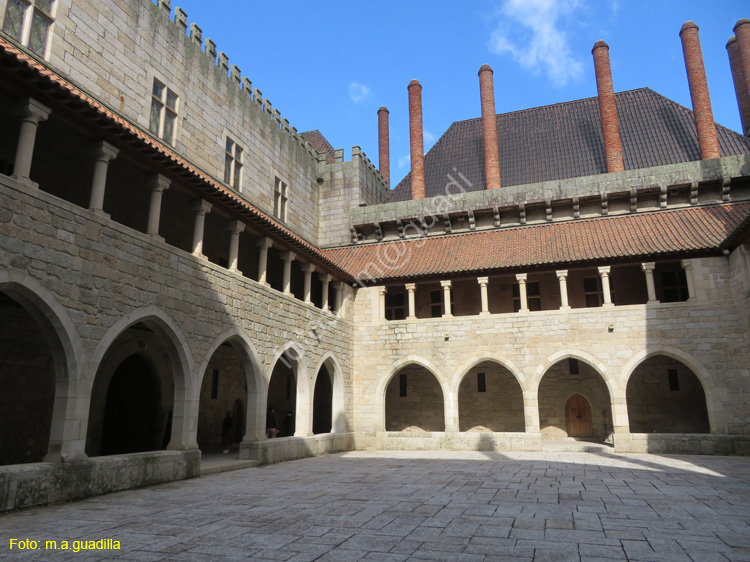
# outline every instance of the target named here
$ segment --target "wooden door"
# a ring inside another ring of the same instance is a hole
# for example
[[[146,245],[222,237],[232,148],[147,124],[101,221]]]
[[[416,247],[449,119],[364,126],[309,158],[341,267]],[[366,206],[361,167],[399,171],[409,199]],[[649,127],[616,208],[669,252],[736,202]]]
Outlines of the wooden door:
[[[568,400],[566,404],[566,414],[567,432],[569,437],[593,437],[593,429],[591,409],[589,402],[585,397],[579,394],[573,394]]]

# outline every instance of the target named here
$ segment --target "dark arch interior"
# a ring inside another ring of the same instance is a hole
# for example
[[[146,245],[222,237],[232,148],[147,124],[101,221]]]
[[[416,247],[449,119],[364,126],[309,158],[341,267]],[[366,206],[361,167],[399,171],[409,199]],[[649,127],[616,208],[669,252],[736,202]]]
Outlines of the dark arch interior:
[[[521,386],[511,372],[503,366],[492,361],[485,361],[471,369],[464,377],[459,388],[459,431],[525,432],[525,422],[523,396]]]
[[[0,394],[0,465],[40,462],[46,454],[48,449],[55,393],[55,374],[51,347],[40,325],[20,303],[7,294],[0,292],[0,366],[0,386],[3,390]]]
[[[296,361],[288,354],[284,354],[277,362],[273,370],[269,385],[267,407],[267,411],[274,408],[279,430],[277,437],[284,437],[293,436],[295,431],[297,389],[296,378]]]
[[[315,385],[313,400],[313,434],[330,433],[332,428],[332,410],[333,388],[332,379],[327,368],[324,364],[319,371]]]
[[[386,392],[385,422],[387,431],[445,431],[444,400],[442,389],[438,380],[430,371],[419,365],[411,364],[400,369],[392,378],[388,385]]]

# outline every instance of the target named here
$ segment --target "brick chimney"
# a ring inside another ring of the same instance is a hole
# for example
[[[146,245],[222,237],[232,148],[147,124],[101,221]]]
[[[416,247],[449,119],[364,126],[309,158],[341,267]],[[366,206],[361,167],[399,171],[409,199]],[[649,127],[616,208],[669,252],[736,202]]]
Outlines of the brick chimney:
[[[624,167],[618,118],[609,57],[609,47],[606,42],[599,40],[595,44],[592,50],[594,61],[598,95],[599,108],[603,137],[606,164],[608,173],[623,171]]]
[[[493,77],[493,69],[485,63],[479,70],[482,121],[485,167],[486,189],[497,189],[501,187],[501,181],[498,140]]]
[[[741,122],[741,130],[743,134],[747,136],[750,132],[750,99],[748,96],[747,83],[739,58],[739,47],[736,37],[731,37],[727,43],[726,47],[728,54],[737,99]]]
[[[379,171],[381,175],[386,181],[388,188],[390,188],[389,155],[389,111],[385,106],[379,108],[378,113],[378,130],[379,152]]]
[[[423,133],[421,85],[417,80],[413,80],[408,84],[409,100],[410,144],[411,158],[411,181],[412,199],[421,199],[425,198],[425,182],[424,159]]]
[[[715,124],[712,111],[698,32],[698,27],[693,21],[688,21],[682,26],[680,33],[691,95],[694,116],[697,130],[701,159],[720,158],[720,153]]]
[[[750,20],[746,19],[740,19],[734,27],[736,39],[736,64],[731,62],[732,56],[730,50],[730,61],[735,83],[736,90],[739,76],[740,82],[744,85],[742,89],[737,91],[743,126],[743,133],[750,136]],[[744,111],[740,96],[740,91],[744,91]]]

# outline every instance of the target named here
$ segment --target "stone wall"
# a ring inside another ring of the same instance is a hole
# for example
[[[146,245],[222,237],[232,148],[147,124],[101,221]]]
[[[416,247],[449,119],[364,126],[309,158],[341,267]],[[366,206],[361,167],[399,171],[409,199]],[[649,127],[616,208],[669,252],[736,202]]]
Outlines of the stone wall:
[[[386,422],[386,430],[391,431],[403,431],[420,432],[443,431],[445,426],[443,393],[439,383],[431,372],[418,365],[410,365],[399,371],[393,378],[388,385],[385,398]],[[401,394],[401,376],[406,376],[406,396]]]
[[[485,362],[470,369],[461,382],[458,392],[459,414],[459,431],[525,432],[524,405],[521,388],[512,373],[502,366],[493,362]],[[484,375],[484,390],[479,389],[479,373]]]

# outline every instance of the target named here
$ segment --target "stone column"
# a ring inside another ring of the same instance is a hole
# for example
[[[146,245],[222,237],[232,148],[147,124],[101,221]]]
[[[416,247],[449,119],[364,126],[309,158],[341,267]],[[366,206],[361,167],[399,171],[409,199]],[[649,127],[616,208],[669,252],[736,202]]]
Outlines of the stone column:
[[[415,307],[415,297],[416,283],[409,283],[405,285],[408,295],[408,313],[407,320],[416,320]]]
[[[540,425],[538,399],[538,392],[535,390],[525,390],[522,392],[524,404],[525,432],[531,435],[540,433]]]
[[[382,322],[386,320],[385,307],[386,301],[387,287],[379,287],[378,291],[379,297],[378,306],[379,314],[379,318]]]
[[[344,283],[340,281],[333,281],[334,293],[334,307],[337,316],[341,316],[342,314],[343,297],[344,287]]]
[[[312,274],[315,270],[315,266],[311,263],[302,263],[301,268],[304,273],[304,302],[310,304],[311,302],[311,282]]]
[[[570,308],[568,300],[567,282],[567,278],[568,270],[558,270],[556,272],[559,282],[560,291],[561,299],[561,310],[569,310]]]
[[[245,229],[245,224],[239,220],[229,222],[228,229],[230,233],[229,260],[229,270],[235,273],[242,274],[238,269],[238,261],[239,239],[240,235]]]
[[[655,262],[646,262],[642,264],[642,269],[645,274],[646,280],[647,290],[648,296],[648,300],[647,304],[654,304],[659,302],[656,297],[654,280],[654,276]]]
[[[458,433],[460,428],[459,419],[458,396],[452,392],[448,392],[445,397],[444,406],[445,411],[444,413],[445,433]]]
[[[443,317],[452,317],[451,302],[451,294],[452,282],[449,280],[445,281],[441,281],[440,283],[443,290],[444,304],[444,310]]]
[[[37,130],[40,123],[47,120],[52,110],[32,98],[28,98],[21,107],[21,124],[13,171],[12,178],[25,184],[34,187],[39,186],[29,178],[30,174]]]
[[[266,237],[262,237],[256,243],[256,245],[259,249],[258,282],[267,286],[271,285],[267,282],[267,271],[268,251],[273,245],[271,240]]]
[[[196,200],[190,208],[195,212],[193,243],[193,249],[192,254],[198,257],[205,258],[202,251],[203,249],[203,244],[205,220],[205,216],[212,208],[211,204],[203,200]]]
[[[147,185],[151,190],[151,195],[148,219],[147,234],[160,239],[159,235],[159,231],[161,208],[162,198],[163,192],[169,188],[171,184],[171,180],[165,176],[158,174],[154,174],[149,180]]]
[[[601,278],[603,299],[603,307],[608,308],[614,306],[611,300],[610,285],[609,277],[611,268],[610,266],[603,266],[597,268]]]
[[[104,141],[96,144],[92,151],[95,160],[92,184],[90,197],[89,210],[93,211],[98,214],[105,214],[103,211],[103,205],[106,187],[106,180],[109,162],[115,158],[119,152],[117,148]]]
[[[519,286],[520,308],[519,312],[526,313],[524,312],[529,312],[527,299],[526,282],[527,278],[527,274],[516,274],[516,278],[518,282]]]
[[[688,301],[694,301],[696,298],[696,293],[694,284],[693,269],[692,260],[682,260],[681,265],[685,272],[688,289]]]
[[[294,252],[288,251],[281,254],[283,262],[283,290],[284,294],[291,294],[291,263],[295,258]]]
[[[318,275],[320,280],[322,283],[322,305],[321,307],[323,311],[329,311],[329,284],[331,280],[331,275],[324,273],[319,273]]]
[[[477,280],[480,286],[481,300],[481,310],[480,315],[489,315],[490,313],[488,307],[488,285],[489,277],[478,277]]]

